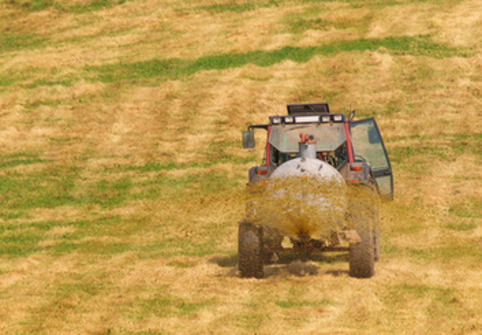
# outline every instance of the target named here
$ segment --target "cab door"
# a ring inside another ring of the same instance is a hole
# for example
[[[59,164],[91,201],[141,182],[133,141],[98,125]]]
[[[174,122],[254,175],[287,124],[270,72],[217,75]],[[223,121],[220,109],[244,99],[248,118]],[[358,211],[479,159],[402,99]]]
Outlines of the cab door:
[[[389,159],[381,136],[377,124],[373,118],[350,122],[351,139],[354,151],[355,162],[357,160],[367,161],[371,166],[373,175],[377,182],[382,200],[393,200],[393,178],[392,171]]]

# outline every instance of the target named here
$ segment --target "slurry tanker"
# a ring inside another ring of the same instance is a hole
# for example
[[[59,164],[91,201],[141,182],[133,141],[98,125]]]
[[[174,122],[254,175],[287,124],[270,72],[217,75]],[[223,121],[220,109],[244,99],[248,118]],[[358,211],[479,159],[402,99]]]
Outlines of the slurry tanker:
[[[288,104],[288,115],[270,116],[267,124],[250,125],[243,135],[243,147],[247,149],[255,146],[253,129],[263,129],[268,133],[262,165],[250,167],[248,175],[246,215],[239,225],[238,238],[239,269],[241,277],[263,278],[263,265],[278,261],[280,252],[296,252],[306,255],[321,252],[349,252],[349,275],[358,278],[369,278],[375,274],[374,263],[380,258],[379,202],[393,199],[393,180],[390,162],[376,122],[373,118],[354,121],[354,110],[347,119],[343,113],[330,113],[328,103]]]

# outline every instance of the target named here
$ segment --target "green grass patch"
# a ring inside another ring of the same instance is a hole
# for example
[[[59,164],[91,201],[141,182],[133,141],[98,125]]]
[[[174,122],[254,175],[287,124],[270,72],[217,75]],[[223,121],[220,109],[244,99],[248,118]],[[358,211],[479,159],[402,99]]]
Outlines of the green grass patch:
[[[80,206],[91,204],[98,204],[105,207],[114,206],[133,198],[135,194],[130,191],[134,185],[128,177],[112,177],[109,179],[102,179],[95,183],[91,183],[81,177],[79,168],[73,167],[67,167],[57,168],[47,167],[41,171],[26,175],[21,173],[11,172],[0,178],[0,198],[3,202],[3,206],[8,209],[22,210],[41,207],[46,208],[52,208],[65,205]],[[25,162],[13,160],[8,167],[16,164],[37,162],[34,160]]]
[[[458,217],[465,218],[480,218],[482,211],[482,203],[476,199],[470,198],[462,202],[457,203],[451,206],[449,210],[449,213],[453,214]]]
[[[227,252],[233,252],[234,250],[227,250],[225,246],[221,246],[218,242],[230,237],[230,230],[233,226],[233,222],[225,222],[221,224],[210,222],[203,222],[197,219],[190,218],[183,219],[182,214],[178,217],[165,219],[162,226],[158,226],[152,230],[161,236],[165,236],[164,238],[148,242],[132,248],[139,259],[150,259],[160,257],[168,257],[179,256],[192,257],[196,258],[223,254]],[[177,237],[172,237],[171,230],[165,227],[176,227],[176,230],[181,231],[189,230],[192,227],[196,227],[196,232],[195,236],[188,236],[181,238]],[[198,214],[202,215],[202,212]]]
[[[429,36],[422,36],[414,37],[403,36],[399,37],[389,37],[382,39],[361,39],[350,41],[339,41],[319,46],[307,47],[297,47],[287,46],[281,49],[272,51],[258,51],[236,54],[225,54],[205,56],[194,60],[185,60],[177,58],[167,59],[154,59],[141,62],[109,64],[97,66],[85,66],[85,76],[93,80],[95,79],[105,82],[131,81],[134,85],[136,81],[157,79],[155,80],[177,79],[189,76],[201,71],[218,70],[241,67],[250,64],[266,67],[288,60],[299,62],[306,62],[317,55],[327,55],[340,52],[374,51],[383,48],[388,52],[404,55],[424,55],[438,58],[457,55],[464,56],[464,51],[431,42]],[[31,80],[41,73],[40,69],[29,70],[21,73],[13,73],[7,72],[0,79],[0,86],[8,86],[20,81],[29,81],[27,86],[31,88],[56,85],[69,86],[82,77],[74,76],[63,76],[54,68],[45,73],[44,78]]]
[[[333,301],[330,299],[325,298],[324,300],[318,301],[295,300],[294,299],[286,300],[280,300],[275,302],[277,306],[287,309],[293,308],[308,307],[312,307],[328,305],[333,305]]]
[[[77,242],[63,241],[57,244],[53,248],[53,253],[57,255],[69,253],[76,252],[83,254],[91,254],[109,256],[124,253],[129,251],[133,249],[133,245],[129,243],[119,242],[107,242],[103,240],[91,240],[89,241],[81,242]]]
[[[413,296],[415,298],[422,298],[428,295],[432,296],[438,300],[442,300],[449,301],[453,294],[453,289],[448,289],[420,284],[409,284],[405,283],[403,284],[395,285],[394,288],[397,292],[399,290],[407,295]]]
[[[2,232],[0,236],[0,255],[10,257],[20,257],[24,256],[41,251],[43,249],[37,244],[45,238],[33,230],[28,231],[24,230],[25,231],[11,231],[7,233]]]
[[[444,147],[438,147],[428,144],[424,144],[417,141],[417,145],[412,145],[401,147],[397,147],[391,148],[389,153],[390,159],[392,163],[401,164],[413,164],[414,157],[426,160],[431,162],[436,161],[445,161],[449,159],[449,152],[450,148]]]
[[[267,311],[262,311],[259,307],[251,312],[241,314],[236,317],[235,321],[238,328],[242,329],[244,333],[254,334],[258,334],[261,327],[269,318]]]
[[[55,0],[33,0],[29,1],[17,0],[9,0],[8,3],[17,7],[30,11],[39,11],[47,9],[53,7],[60,8],[60,7]]]
[[[270,6],[270,3],[275,3],[275,1],[270,1],[264,4],[254,2],[250,2],[240,3],[233,3],[217,4],[205,6],[199,6],[194,8],[194,10],[204,10],[217,13],[222,12],[229,12],[240,13],[257,9],[261,7],[266,7]]]
[[[332,27],[334,27],[334,23],[325,19],[319,18],[310,19],[300,18],[299,19],[295,19],[289,24],[290,26],[290,30],[295,33],[299,33],[308,30],[327,30]]]
[[[105,280],[101,281],[97,276],[87,275],[80,273],[63,274],[62,282],[49,285],[41,291],[44,299],[34,307],[30,308],[30,313],[19,323],[28,328],[28,333],[32,333],[48,331],[49,327],[45,322],[51,315],[55,315],[63,317],[69,313],[76,312],[82,313],[87,311],[85,304],[92,298],[107,291],[111,283]]]
[[[33,49],[41,46],[48,40],[36,34],[20,35],[8,35],[0,34],[0,49],[2,52],[6,52],[19,50],[26,49]]]
[[[27,88],[31,88],[29,89],[35,88],[41,86],[54,86],[56,85],[68,87],[72,86],[75,81],[76,81],[75,78],[65,78],[57,79],[51,78],[48,78],[44,79],[39,79],[32,82],[31,84],[27,85]],[[14,80],[17,81],[19,80]]]
[[[180,9],[179,11],[208,11],[212,13],[220,13],[229,12],[238,14],[250,11],[253,11],[264,8],[277,7],[287,7],[295,5],[308,5],[310,10],[314,10],[318,9],[326,3],[336,2],[349,4],[352,8],[364,8],[368,7],[381,8],[389,6],[403,5],[408,2],[414,3],[423,2],[427,2],[439,4],[448,3],[457,3],[459,0],[413,0],[409,1],[391,0],[376,0],[368,2],[361,0],[291,0],[258,0],[256,1],[246,1],[242,3],[225,2],[220,4],[206,5]]]
[[[60,11],[76,13],[82,13],[100,10],[113,7],[124,3],[129,0],[94,0],[86,1],[81,4],[71,4],[68,2],[59,1],[55,0],[32,0],[28,1],[22,0],[8,0],[7,3],[11,5],[24,10],[33,12],[40,11],[52,8],[56,9]]]
[[[189,163],[178,163],[174,161],[162,162],[153,161],[142,165],[135,165],[119,166],[115,167],[122,171],[154,172],[169,171],[196,168],[209,168],[221,164],[238,164],[240,165],[257,162],[257,159],[255,155],[244,158],[233,157],[228,153],[224,152],[227,150],[233,150],[232,147],[228,148],[220,148],[214,144],[203,152],[206,156],[206,160],[201,160]],[[214,158],[211,149],[217,150],[218,149],[224,151],[220,153],[216,153]],[[210,151],[212,155],[208,155]]]
[[[188,268],[193,266],[193,263],[187,262],[175,261],[171,261],[166,265],[178,268]]]
[[[457,223],[451,222],[453,223],[449,223],[446,227],[451,230],[458,231],[469,231],[473,230],[478,227],[477,226],[475,223],[465,223],[461,222]]]
[[[14,77],[10,76],[0,76],[0,87],[4,87],[9,86],[15,83],[16,81],[16,79]]]
[[[94,283],[89,281],[89,278],[83,278],[78,281],[70,282],[66,282],[58,284],[55,288],[54,297],[61,299],[67,299],[73,296],[81,296],[85,299],[87,297],[94,296],[100,293],[105,290],[107,286],[105,282],[99,281]]]
[[[85,4],[80,4],[67,7],[67,11],[73,12],[76,13],[82,13],[100,10],[114,7],[125,3],[129,0],[95,0],[88,2]]]
[[[446,261],[458,259],[471,258],[478,262],[482,262],[482,247],[477,243],[473,241],[465,241],[463,244],[437,247],[429,247],[422,249],[413,249],[407,250],[408,254],[413,258],[425,261]]]
[[[457,49],[431,42],[428,36],[413,37],[403,36],[401,37],[388,37],[384,39],[361,39],[350,41],[335,42],[321,46],[305,47],[297,47],[287,46],[281,49],[272,51],[258,51],[236,54],[226,54],[206,56],[194,60],[170,59],[161,60],[157,59],[131,63],[122,63],[87,67],[86,70],[92,72],[94,77],[104,82],[113,82],[121,80],[130,80],[156,78],[177,79],[185,76],[189,76],[200,71],[215,70],[222,70],[240,67],[248,64],[252,64],[263,67],[267,67],[289,59],[298,62],[306,62],[317,55],[326,55],[341,52],[368,51],[375,51],[381,48],[385,48],[391,52],[398,54],[425,55],[435,57],[442,57],[459,54]]]
[[[0,255],[12,258],[25,256],[36,252],[53,250],[54,253],[59,254],[74,251],[80,251],[88,253],[105,254],[119,253],[126,250],[127,246],[122,244],[110,243],[98,243],[95,241],[87,241],[83,243],[78,242],[81,238],[100,236],[111,236],[119,231],[115,228],[122,224],[122,220],[116,216],[109,217],[101,217],[95,220],[59,221],[54,220],[28,223],[5,223],[0,226]],[[55,228],[61,228],[63,227],[72,227],[75,231],[62,235],[50,236],[49,231]],[[45,249],[38,244],[47,239],[51,239],[55,241],[54,245]]]
[[[389,152],[391,162],[407,167],[407,165],[413,165],[413,159],[416,158],[421,161],[429,163],[435,161],[452,161],[457,155],[464,154],[473,154],[481,156],[479,148],[482,138],[480,134],[453,134],[455,135],[429,136],[414,135],[409,137],[403,137],[393,138],[390,140],[394,143],[401,140],[405,141],[409,139],[412,143],[402,146],[392,146]]]
[[[196,314],[199,310],[212,305],[214,301],[206,300],[195,302],[178,297],[168,296],[161,296],[161,297],[146,299],[137,299],[134,304],[138,307],[134,315],[135,319],[146,319],[153,315],[161,318],[168,317],[192,315]]]
[[[451,262],[457,260],[465,260],[470,261],[469,263],[475,266],[481,262],[482,262],[482,247],[476,240],[470,239],[463,239],[459,240],[455,243],[437,246],[420,245],[416,248],[408,248],[400,246],[393,242],[391,238],[404,234],[398,231],[396,232],[386,232],[383,236],[381,248],[382,250],[382,255],[386,255],[390,257],[408,257],[417,262],[422,264],[436,262],[443,262],[441,263]],[[453,226],[449,224],[454,230],[461,231],[472,227],[472,224],[457,224]]]
[[[149,259],[159,257],[187,256],[190,257],[203,257],[226,251],[218,246],[218,235],[215,231],[210,231],[213,235],[208,238],[207,240],[199,242],[194,238],[186,238],[182,240],[168,239],[161,240],[151,244],[139,246],[134,249],[139,259]],[[199,232],[200,235],[203,232]]]
[[[297,34],[302,33],[308,30],[319,30],[342,29],[347,29],[366,30],[374,17],[374,14],[372,13],[347,20],[348,19],[328,19],[315,16],[313,15],[318,15],[324,11],[322,10],[314,10],[310,7],[303,12],[290,14],[286,16],[286,23],[290,32]]]
[[[69,173],[55,175],[48,173],[51,171],[43,171],[43,173],[24,175],[20,173],[10,173],[0,179],[0,197],[3,201],[3,205],[7,208],[16,209],[25,209],[41,207],[53,208],[58,206],[71,204],[77,200],[71,193],[75,186],[74,178],[77,176],[75,174]]]
[[[0,212],[0,219],[6,220],[14,220],[23,217],[27,216],[26,215],[25,213],[16,211],[4,211]]]
[[[0,169],[15,167],[23,165],[28,165],[41,163],[50,162],[47,160],[41,159],[37,157],[17,157],[19,158],[8,159],[4,159],[0,160]]]
[[[455,317],[464,315],[464,309],[457,298],[456,291],[452,288],[447,288],[436,286],[432,286],[421,284],[411,284],[405,283],[392,286],[389,287],[388,294],[382,298],[388,304],[395,306],[403,305],[407,303],[413,303],[420,301],[425,305],[424,312],[425,316],[429,318],[442,319],[449,317]]]
[[[129,195],[129,191],[133,186],[131,179],[127,177],[113,180],[102,180],[98,182],[95,186],[95,188],[88,191],[88,195],[89,201],[97,202],[105,206],[110,206],[119,204],[127,200]]]

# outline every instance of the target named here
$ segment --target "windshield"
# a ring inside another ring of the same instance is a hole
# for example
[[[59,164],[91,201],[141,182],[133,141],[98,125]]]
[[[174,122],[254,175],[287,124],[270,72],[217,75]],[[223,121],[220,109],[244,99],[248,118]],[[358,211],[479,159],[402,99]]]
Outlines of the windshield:
[[[331,151],[335,150],[346,141],[346,137],[343,123],[334,123],[330,124],[326,123],[325,124],[293,125],[280,125],[272,126],[269,138],[269,143],[281,152],[298,152],[299,148],[300,134],[303,133],[306,135],[313,135],[316,142],[316,151],[320,152]]]

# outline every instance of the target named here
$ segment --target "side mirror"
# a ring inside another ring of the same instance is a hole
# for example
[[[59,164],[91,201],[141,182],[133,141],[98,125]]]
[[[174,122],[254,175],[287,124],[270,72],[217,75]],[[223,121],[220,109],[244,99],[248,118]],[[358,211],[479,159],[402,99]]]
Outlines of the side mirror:
[[[249,130],[248,131],[244,131],[242,136],[243,148],[246,149],[250,148],[254,148],[255,145],[254,132]]]

